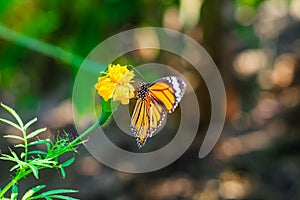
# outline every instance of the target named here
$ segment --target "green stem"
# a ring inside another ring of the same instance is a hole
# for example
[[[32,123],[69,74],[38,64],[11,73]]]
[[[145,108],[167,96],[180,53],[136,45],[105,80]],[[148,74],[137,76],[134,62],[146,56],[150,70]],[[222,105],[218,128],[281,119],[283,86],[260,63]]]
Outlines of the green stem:
[[[16,176],[3,188],[0,193],[0,200],[3,198],[6,193],[11,187],[19,182],[19,180],[23,179],[23,178],[32,173],[32,171],[28,166],[22,169],[22,170],[18,172]],[[38,170],[44,169],[44,167],[40,167],[42,168],[38,168]],[[30,170],[27,170],[28,169]]]
[[[62,61],[66,63],[71,65],[71,67],[75,67],[75,68],[79,69],[82,63],[85,59],[85,63],[88,67],[84,68],[84,70],[87,70],[94,73],[99,73],[98,70],[99,70],[99,66],[104,64],[102,64],[91,60],[86,59],[86,61],[85,58],[71,52],[67,51],[60,47],[53,45],[47,43],[39,40],[32,37],[27,36],[10,29],[4,25],[0,23],[0,38],[14,43],[19,45],[30,49],[48,56]]]
[[[15,178],[14,178],[1,190],[0,195],[0,200],[10,188],[17,183],[18,183],[18,181],[22,178],[21,174],[23,173],[20,171]]]
[[[74,66],[77,68],[79,68],[81,64],[84,59],[80,56],[73,53],[67,51],[61,48],[47,43],[28,36],[22,34],[14,31],[10,29],[4,25],[0,23],[0,38],[13,42],[19,45],[30,49],[36,51],[53,58],[57,59]]]
[[[24,140],[24,152],[25,150],[24,154],[25,152],[24,162],[27,162],[28,152],[28,144],[26,132],[24,129],[24,127],[22,127],[22,132]]]
[[[112,113],[110,112],[106,112],[104,111],[101,115],[99,119],[94,124],[81,134],[81,135],[71,142],[70,142],[68,146],[76,146],[76,145],[79,141],[90,133],[97,128],[105,123],[107,119],[111,116]]]
[[[17,183],[18,180],[14,179],[12,180],[1,190],[0,195],[0,200],[8,190],[16,183]]]

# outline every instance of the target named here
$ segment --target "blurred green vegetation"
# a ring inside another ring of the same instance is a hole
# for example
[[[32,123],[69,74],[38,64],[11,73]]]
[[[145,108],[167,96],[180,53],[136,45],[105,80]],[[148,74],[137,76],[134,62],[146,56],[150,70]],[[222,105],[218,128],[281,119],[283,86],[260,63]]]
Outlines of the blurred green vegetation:
[[[159,199],[198,199],[202,200],[227,199],[299,199],[300,162],[299,157],[300,129],[299,125],[300,93],[299,70],[300,0],[165,0],[131,0],[74,1],[0,0],[0,101],[12,106],[25,117],[40,116],[44,125],[52,128],[54,133],[63,129],[74,131],[70,99],[75,75],[83,59],[92,49],[102,41],[113,35],[132,28],[150,26],[165,27],[185,33],[204,46],[217,64],[223,77],[227,92],[227,121],[221,140],[210,155],[201,161],[197,157],[197,152],[202,142],[203,135],[209,122],[209,96],[200,75],[194,75],[193,70],[186,70],[187,79],[191,81],[200,99],[201,120],[199,133],[191,148],[177,161],[165,169],[141,175],[127,174],[115,171],[104,166],[93,158],[82,148],[77,164],[69,171],[74,177],[70,180],[57,182],[58,177],[53,178],[50,173],[49,183],[70,186],[79,190],[81,199]],[[149,62],[159,62],[172,66],[187,66],[183,61],[161,52],[157,54],[144,54],[140,52],[134,52],[125,58],[119,60],[136,65]],[[1,148],[14,143],[0,139]],[[0,126],[1,133],[6,130]],[[0,184],[7,181],[0,179]]]

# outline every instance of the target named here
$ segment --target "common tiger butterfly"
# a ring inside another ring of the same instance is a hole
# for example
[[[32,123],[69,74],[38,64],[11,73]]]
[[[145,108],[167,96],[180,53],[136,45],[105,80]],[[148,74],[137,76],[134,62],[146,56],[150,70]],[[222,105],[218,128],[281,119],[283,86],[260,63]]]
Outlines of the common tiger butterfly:
[[[165,119],[166,113],[172,113],[178,105],[182,98],[185,92],[186,88],[186,82],[182,78],[174,76],[168,76],[157,80],[149,84],[144,83],[137,89],[137,93],[134,99],[136,100],[134,110],[131,119],[131,123],[130,127],[136,138],[138,147],[141,148],[145,143],[148,137],[152,137],[152,135],[162,123]]]

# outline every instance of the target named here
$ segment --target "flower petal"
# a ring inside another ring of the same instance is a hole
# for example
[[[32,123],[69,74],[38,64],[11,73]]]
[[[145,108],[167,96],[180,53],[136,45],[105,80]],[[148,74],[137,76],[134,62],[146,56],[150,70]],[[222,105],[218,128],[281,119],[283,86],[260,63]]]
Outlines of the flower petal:
[[[116,85],[116,84],[112,82],[109,78],[103,77],[101,77],[98,81],[98,82],[95,86],[95,87],[97,90],[99,95],[104,98],[105,102],[106,101],[111,98],[115,89]]]
[[[114,65],[110,64],[108,67],[107,72],[102,72],[102,74],[106,74],[103,76],[98,78],[98,82],[95,85],[96,90],[97,90],[99,95],[104,98],[105,101],[109,100],[107,99],[113,98],[113,101],[121,101],[122,104],[128,104],[130,99],[134,97],[134,88],[132,84],[131,83],[134,76],[134,72],[129,70],[128,70],[126,65],[122,66],[120,64]]]

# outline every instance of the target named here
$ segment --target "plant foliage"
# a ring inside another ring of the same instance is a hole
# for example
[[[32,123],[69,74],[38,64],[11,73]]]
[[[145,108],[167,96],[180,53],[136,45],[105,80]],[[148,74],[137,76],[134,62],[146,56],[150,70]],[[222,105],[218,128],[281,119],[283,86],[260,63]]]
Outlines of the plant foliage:
[[[1,105],[15,120],[15,122],[0,117],[0,121],[9,125],[21,132],[21,136],[18,134],[14,134],[4,135],[4,138],[8,138],[17,140],[21,143],[15,145],[15,148],[20,148],[22,153],[18,154],[13,150],[9,148],[9,153],[5,154],[4,153],[0,154],[0,159],[14,163],[14,165],[10,168],[10,172],[13,173],[11,181],[2,189],[0,189],[0,200],[4,200],[8,199],[15,200],[19,197],[18,186],[19,181],[31,174],[37,179],[39,179],[39,172],[43,169],[56,169],[60,170],[62,177],[66,178],[65,168],[74,162],[75,158],[73,157],[66,161],[62,162],[59,161],[59,157],[64,154],[70,152],[76,152],[76,147],[83,142],[79,140],[70,143],[68,134],[66,132],[64,137],[57,137],[54,142],[50,138],[33,140],[35,138],[40,134],[46,131],[46,128],[41,128],[33,131],[29,131],[30,127],[38,120],[34,118],[25,124],[19,115],[10,107],[2,103]],[[43,185],[38,185],[28,190],[21,198],[22,200],[29,199],[60,199],[71,200],[76,199],[63,194],[77,192],[76,190],[66,189],[56,189],[43,192],[41,191],[47,186]],[[43,150],[36,148],[36,145],[44,145],[45,149]],[[5,196],[11,189],[10,198],[5,198]]]

